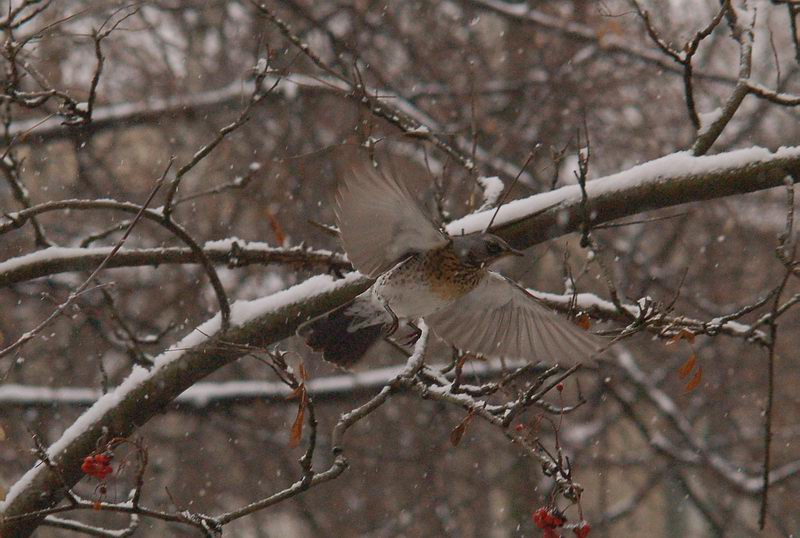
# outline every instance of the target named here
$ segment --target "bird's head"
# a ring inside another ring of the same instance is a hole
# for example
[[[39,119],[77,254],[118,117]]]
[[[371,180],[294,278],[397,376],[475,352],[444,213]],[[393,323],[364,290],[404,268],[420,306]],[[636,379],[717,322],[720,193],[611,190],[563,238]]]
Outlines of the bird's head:
[[[510,255],[523,256],[523,252],[513,248],[509,244],[499,237],[490,233],[483,233],[476,236],[466,236],[453,238],[453,247],[458,257],[467,265],[484,267],[503,257]]]

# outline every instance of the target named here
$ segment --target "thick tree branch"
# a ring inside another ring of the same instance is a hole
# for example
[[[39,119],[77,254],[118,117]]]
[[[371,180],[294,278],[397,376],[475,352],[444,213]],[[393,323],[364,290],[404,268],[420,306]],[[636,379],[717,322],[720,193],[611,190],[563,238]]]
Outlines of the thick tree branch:
[[[223,343],[216,338],[220,325],[219,314],[155,359],[152,370],[136,367],[128,379],[113,391],[105,395],[63,434],[60,440],[50,447],[48,456],[61,473],[56,473],[48,465],[36,465],[10,490],[0,508],[4,517],[24,514],[55,505],[64,495],[62,481],[72,485],[82,478],[80,468],[81,460],[95,449],[97,440],[104,435],[110,437],[126,437],[159,412],[182,392],[199,380],[247,352],[241,345],[265,346],[292,335],[298,324],[311,316],[331,308],[364,289],[369,284],[364,278],[352,277],[335,282],[331,278],[323,276],[314,278],[288,290],[256,302],[236,303],[232,311],[233,326],[227,331]],[[28,536],[37,526],[36,518],[0,523],[0,534],[5,538]]]
[[[335,282],[330,277],[316,277],[290,289],[258,301],[235,304],[231,319],[232,325],[222,342],[215,338],[220,324],[218,315],[156,359],[154,369],[135,368],[129,378],[115,390],[104,396],[70,427],[48,450],[48,454],[61,473],[56,473],[47,465],[36,465],[12,487],[0,509],[5,517],[21,515],[55,505],[63,498],[62,480],[71,486],[81,478],[80,460],[92,451],[100,435],[127,436],[160,412],[182,392],[210,373],[231,362],[246,352],[239,344],[266,346],[292,335],[299,323],[350,299],[369,285],[369,280],[356,274]],[[589,182],[586,187],[595,214],[594,223],[600,223],[658,208],[766,189],[783,184],[784,177],[800,173],[800,148],[783,148],[775,153],[756,148],[708,157],[695,157],[682,153],[649,162],[622,173]],[[518,247],[529,247],[548,239],[581,229],[580,188],[573,186],[506,204],[496,219],[498,232]],[[450,233],[481,231],[493,213],[489,210],[449,224]],[[38,524],[36,517],[0,524],[3,538],[28,537]]]
[[[791,147],[772,152],[762,148],[753,148],[697,158],[686,152],[677,153],[639,165],[626,171],[588,182],[586,188],[592,209],[592,226],[657,209],[693,202],[758,191],[784,185],[785,177],[800,174],[800,147]],[[518,248],[525,248],[580,229],[582,223],[581,186],[573,185],[557,190],[508,203],[501,208],[492,230]],[[481,212],[453,222],[447,228],[451,234],[480,232],[491,219],[491,212]]]

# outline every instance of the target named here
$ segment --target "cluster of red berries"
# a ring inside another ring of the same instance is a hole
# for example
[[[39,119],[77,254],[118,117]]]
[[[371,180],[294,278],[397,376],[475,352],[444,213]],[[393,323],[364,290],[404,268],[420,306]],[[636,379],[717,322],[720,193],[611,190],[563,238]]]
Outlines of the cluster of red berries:
[[[566,521],[566,518],[554,508],[541,507],[533,512],[533,520],[537,528],[544,530],[544,538],[549,538],[557,536],[554,532],[554,529],[563,526]]]
[[[559,538],[560,535],[554,530],[566,524],[566,518],[556,508],[541,507],[533,512],[533,520],[537,528],[541,529],[543,532],[542,538]],[[591,529],[591,525],[587,522],[583,521],[574,526],[570,525],[577,538],[587,538]]]
[[[106,477],[114,471],[111,465],[112,455],[105,453],[100,453],[98,454],[90,455],[85,457],[81,466],[81,470],[86,474],[101,480],[105,480]]]

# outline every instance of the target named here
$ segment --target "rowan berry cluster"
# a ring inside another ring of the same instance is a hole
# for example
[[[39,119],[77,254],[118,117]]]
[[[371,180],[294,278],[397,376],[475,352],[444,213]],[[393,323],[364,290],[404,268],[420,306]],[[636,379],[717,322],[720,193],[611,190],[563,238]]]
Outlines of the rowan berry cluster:
[[[542,538],[558,538],[561,536],[556,531],[557,528],[562,527],[566,524],[566,517],[555,508],[545,507],[540,507],[533,512],[533,520],[537,528],[541,529],[543,532]],[[569,525],[573,532],[577,538],[587,538],[591,530],[591,526],[588,522],[582,521],[576,525]]]
[[[90,455],[85,457],[81,466],[81,470],[88,475],[96,478],[99,480],[104,480],[109,474],[113,473],[113,469],[111,465],[112,455],[104,453],[100,453],[98,454]]]

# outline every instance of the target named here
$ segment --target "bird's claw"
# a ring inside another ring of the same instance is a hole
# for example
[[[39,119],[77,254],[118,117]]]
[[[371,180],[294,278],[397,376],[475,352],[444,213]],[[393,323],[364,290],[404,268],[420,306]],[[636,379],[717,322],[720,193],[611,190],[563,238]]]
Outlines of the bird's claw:
[[[387,304],[383,306],[391,317],[391,322],[384,326],[384,336],[388,337],[394,334],[398,330],[399,324],[399,319],[389,306]]]
[[[393,335],[397,331],[399,327],[399,321],[395,318],[388,324],[384,326],[384,336],[388,337]]]
[[[418,341],[422,334],[422,330],[413,323],[408,321],[407,325],[411,328],[411,332],[400,342],[406,346],[410,346],[414,345]]]

